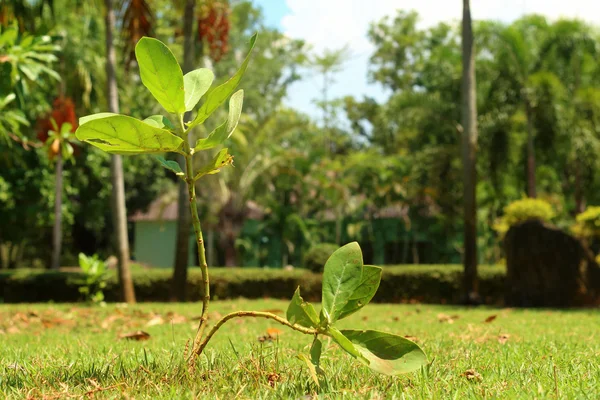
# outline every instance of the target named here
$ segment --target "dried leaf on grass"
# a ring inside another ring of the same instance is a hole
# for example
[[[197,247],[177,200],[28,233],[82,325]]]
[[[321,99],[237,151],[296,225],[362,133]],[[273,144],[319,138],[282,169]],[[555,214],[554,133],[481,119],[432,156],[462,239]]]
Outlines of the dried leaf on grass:
[[[462,374],[461,375],[465,377],[469,380],[474,381],[480,381],[482,380],[482,376],[475,370],[473,369],[469,369]]]
[[[270,372],[272,373],[269,373],[267,378],[270,386],[272,387],[276,386],[274,385],[281,380],[281,375],[275,372]]]
[[[461,317],[458,315],[453,315],[451,316],[441,313],[437,315],[438,321],[441,323],[446,323],[453,324],[455,320],[459,319]]]
[[[156,315],[148,321],[145,325],[147,327],[155,326],[157,325],[161,325],[165,323],[165,321],[160,315]]]
[[[274,338],[281,335],[283,332],[282,330],[275,328],[267,328],[266,332],[268,333],[266,334]]]
[[[138,331],[130,333],[126,334],[123,334],[119,336],[122,339],[133,340],[138,341],[142,341],[149,340],[151,336],[150,335],[149,333],[142,331]]]
[[[510,337],[510,335],[508,334],[500,334],[498,337],[498,342],[501,344],[505,344],[508,340]]]
[[[491,315],[487,317],[484,321],[485,323],[489,323],[493,321],[497,318],[497,315]]]

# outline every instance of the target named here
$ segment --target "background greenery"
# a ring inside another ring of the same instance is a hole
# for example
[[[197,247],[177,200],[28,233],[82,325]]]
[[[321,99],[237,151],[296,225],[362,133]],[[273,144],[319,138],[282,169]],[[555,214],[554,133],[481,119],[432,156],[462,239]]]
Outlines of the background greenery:
[[[196,64],[213,68],[219,81],[235,71],[252,32],[261,32],[250,67],[241,85],[246,92],[243,121],[228,145],[237,166],[205,180],[198,194],[205,228],[214,238],[214,265],[305,266],[305,251],[322,242],[341,244],[358,239],[369,263],[459,263],[462,255],[462,190],[460,150],[460,100],[461,59],[459,26],[442,23],[428,29],[419,29],[417,14],[401,11],[373,24],[368,36],[377,48],[371,58],[368,80],[380,83],[391,95],[382,103],[370,98],[327,99],[326,85],[347,55],[342,51],[317,56],[304,43],[284,37],[281,32],[266,26],[260,11],[249,1],[218,2],[227,11],[228,42],[217,47],[205,37],[196,41]],[[508,204],[523,197],[527,191],[527,134],[534,135],[537,195],[552,206],[556,225],[569,228],[588,204],[599,204],[600,178],[597,172],[600,135],[600,67],[597,62],[600,39],[598,28],[576,20],[550,21],[532,14],[509,24],[479,20],[474,25],[477,54],[477,85],[479,137],[478,171],[479,263],[501,262],[500,233],[494,229]],[[72,99],[76,116],[107,110],[104,65],[104,22],[94,0],[17,2],[1,5],[0,87],[0,238],[2,269],[23,265],[43,267],[49,264],[54,191],[53,168],[46,146],[41,146],[39,123],[50,112],[60,92]],[[62,265],[76,265],[77,253],[112,255],[108,156],[90,147],[76,144],[74,162],[65,164],[63,217],[64,247]],[[141,34],[151,34],[168,44],[181,61],[183,57],[181,24],[184,2],[158,0],[138,14],[126,14],[127,1],[118,12],[117,70],[122,113],[142,118],[160,111],[147,108],[153,102],[139,83],[138,70],[131,57],[132,46]],[[128,216],[144,210],[158,197],[176,199],[175,178],[144,156],[124,158]],[[315,119],[282,105],[290,85],[305,74],[323,74],[325,85],[315,96],[324,118]],[[131,30],[131,15],[148,19],[143,30]],[[251,204],[262,212],[262,220],[252,220]]]

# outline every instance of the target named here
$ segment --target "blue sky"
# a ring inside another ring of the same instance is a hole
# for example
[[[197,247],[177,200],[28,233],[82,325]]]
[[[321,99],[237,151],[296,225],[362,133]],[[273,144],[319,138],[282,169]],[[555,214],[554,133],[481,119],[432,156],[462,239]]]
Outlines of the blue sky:
[[[330,97],[335,98],[350,95],[360,98],[366,95],[385,101],[387,94],[380,85],[368,83],[368,60],[374,49],[366,37],[369,24],[386,16],[394,16],[399,9],[409,10],[414,9],[420,14],[420,26],[425,27],[434,25],[442,21],[459,23],[462,13],[462,2],[458,0],[252,0],[263,9],[266,23],[271,26],[279,28],[283,33],[292,38],[303,39],[312,46],[314,52],[319,53],[326,49],[337,49],[346,45],[350,46],[351,58],[343,65],[344,69],[336,77],[336,82],[331,88]],[[473,19],[492,19],[509,22],[525,14],[532,13],[542,14],[551,19],[563,17],[575,17],[600,25],[600,0],[471,0]],[[312,100],[318,97],[321,86],[319,77],[314,74],[307,74],[303,80],[292,86],[285,103],[316,118],[321,117]]]

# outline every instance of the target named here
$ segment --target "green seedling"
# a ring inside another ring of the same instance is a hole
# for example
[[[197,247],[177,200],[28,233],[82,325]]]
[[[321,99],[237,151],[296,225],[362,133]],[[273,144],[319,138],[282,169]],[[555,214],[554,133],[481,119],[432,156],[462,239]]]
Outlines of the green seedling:
[[[211,88],[215,76],[210,70],[201,68],[184,75],[172,52],[159,40],[144,37],[138,43],[135,50],[142,82],[176,123],[162,115],[154,115],[142,120],[123,115],[107,113],[96,114],[81,118],[76,134],[77,138],[110,153],[130,155],[141,154],[156,154],[158,163],[173,172],[187,184],[189,201],[203,281],[203,295],[201,316],[189,362],[190,369],[194,370],[197,357],[201,355],[212,337],[228,320],[240,317],[253,317],[270,319],[297,331],[313,336],[310,358],[303,356],[318,386],[323,377],[320,359],[322,346],[320,337],[329,337],[353,357],[373,370],[388,375],[395,375],[417,370],[427,363],[426,356],[417,344],[400,336],[389,333],[370,330],[337,330],[336,322],[356,312],[369,303],[378,289],[381,277],[381,268],[363,264],[362,253],[358,243],[347,244],[333,253],[324,266],[321,310],[318,315],[313,306],[302,299],[299,287],[294,294],[285,318],[269,312],[249,311],[237,311],[224,316],[206,334],[208,309],[210,301],[209,274],[205,253],[204,241],[196,203],[195,182],[206,175],[219,173],[221,169],[231,165],[234,159],[224,147],[204,166],[194,171],[193,157],[196,153],[213,149],[222,145],[232,135],[240,118],[244,92],[236,89],[248,65],[256,38],[255,34],[250,41],[250,52],[236,73],[225,83]],[[190,147],[188,136],[194,127],[204,123],[228,98],[230,103],[228,117],[209,134]],[[167,160],[160,155],[170,152],[180,154],[185,159],[184,168],[174,161]],[[202,98],[203,100],[192,121],[184,121],[184,114],[195,109]]]

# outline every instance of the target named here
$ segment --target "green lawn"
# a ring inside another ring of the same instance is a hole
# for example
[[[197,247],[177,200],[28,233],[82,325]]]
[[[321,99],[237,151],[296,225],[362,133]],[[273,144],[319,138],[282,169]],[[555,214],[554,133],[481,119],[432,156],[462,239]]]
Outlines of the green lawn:
[[[58,399],[83,396],[87,393],[97,398],[286,399],[309,399],[319,393],[305,366],[295,355],[307,351],[312,339],[267,320],[240,319],[229,321],[210,344],[203,358],[197,376],[188,376],[183,353],[196,328],[193,318],[199,315],[200,304],[144,304],[133,307],[86,308],[79,305],[0,305],[0,398],[35,398]],[[375,375],[326,341],[323,362],[329,377],[330,389],[323,398],[365,398],[369,399],[416,398],[460,399],[471,398],[600,398],[600,316],[597,311],[573,311],[521,310],[413,305],[369,305],[360,312],[340,322],[341,327],[379,329],[413,337],[422,345],[432,364],[421,372],[398,377]],[[280,301],[237,301],[212,302],[212,322],[220,315],[238,309],[269,310],[283,314],[287,304]],[[120,340],[119,335],[142,329],[152,336],[146,341]],[[267,333],[269,327],[283,330],[278,341],[261,343],[257,338]],[[483,322],[492,315],[498,316],[489,323]]]

